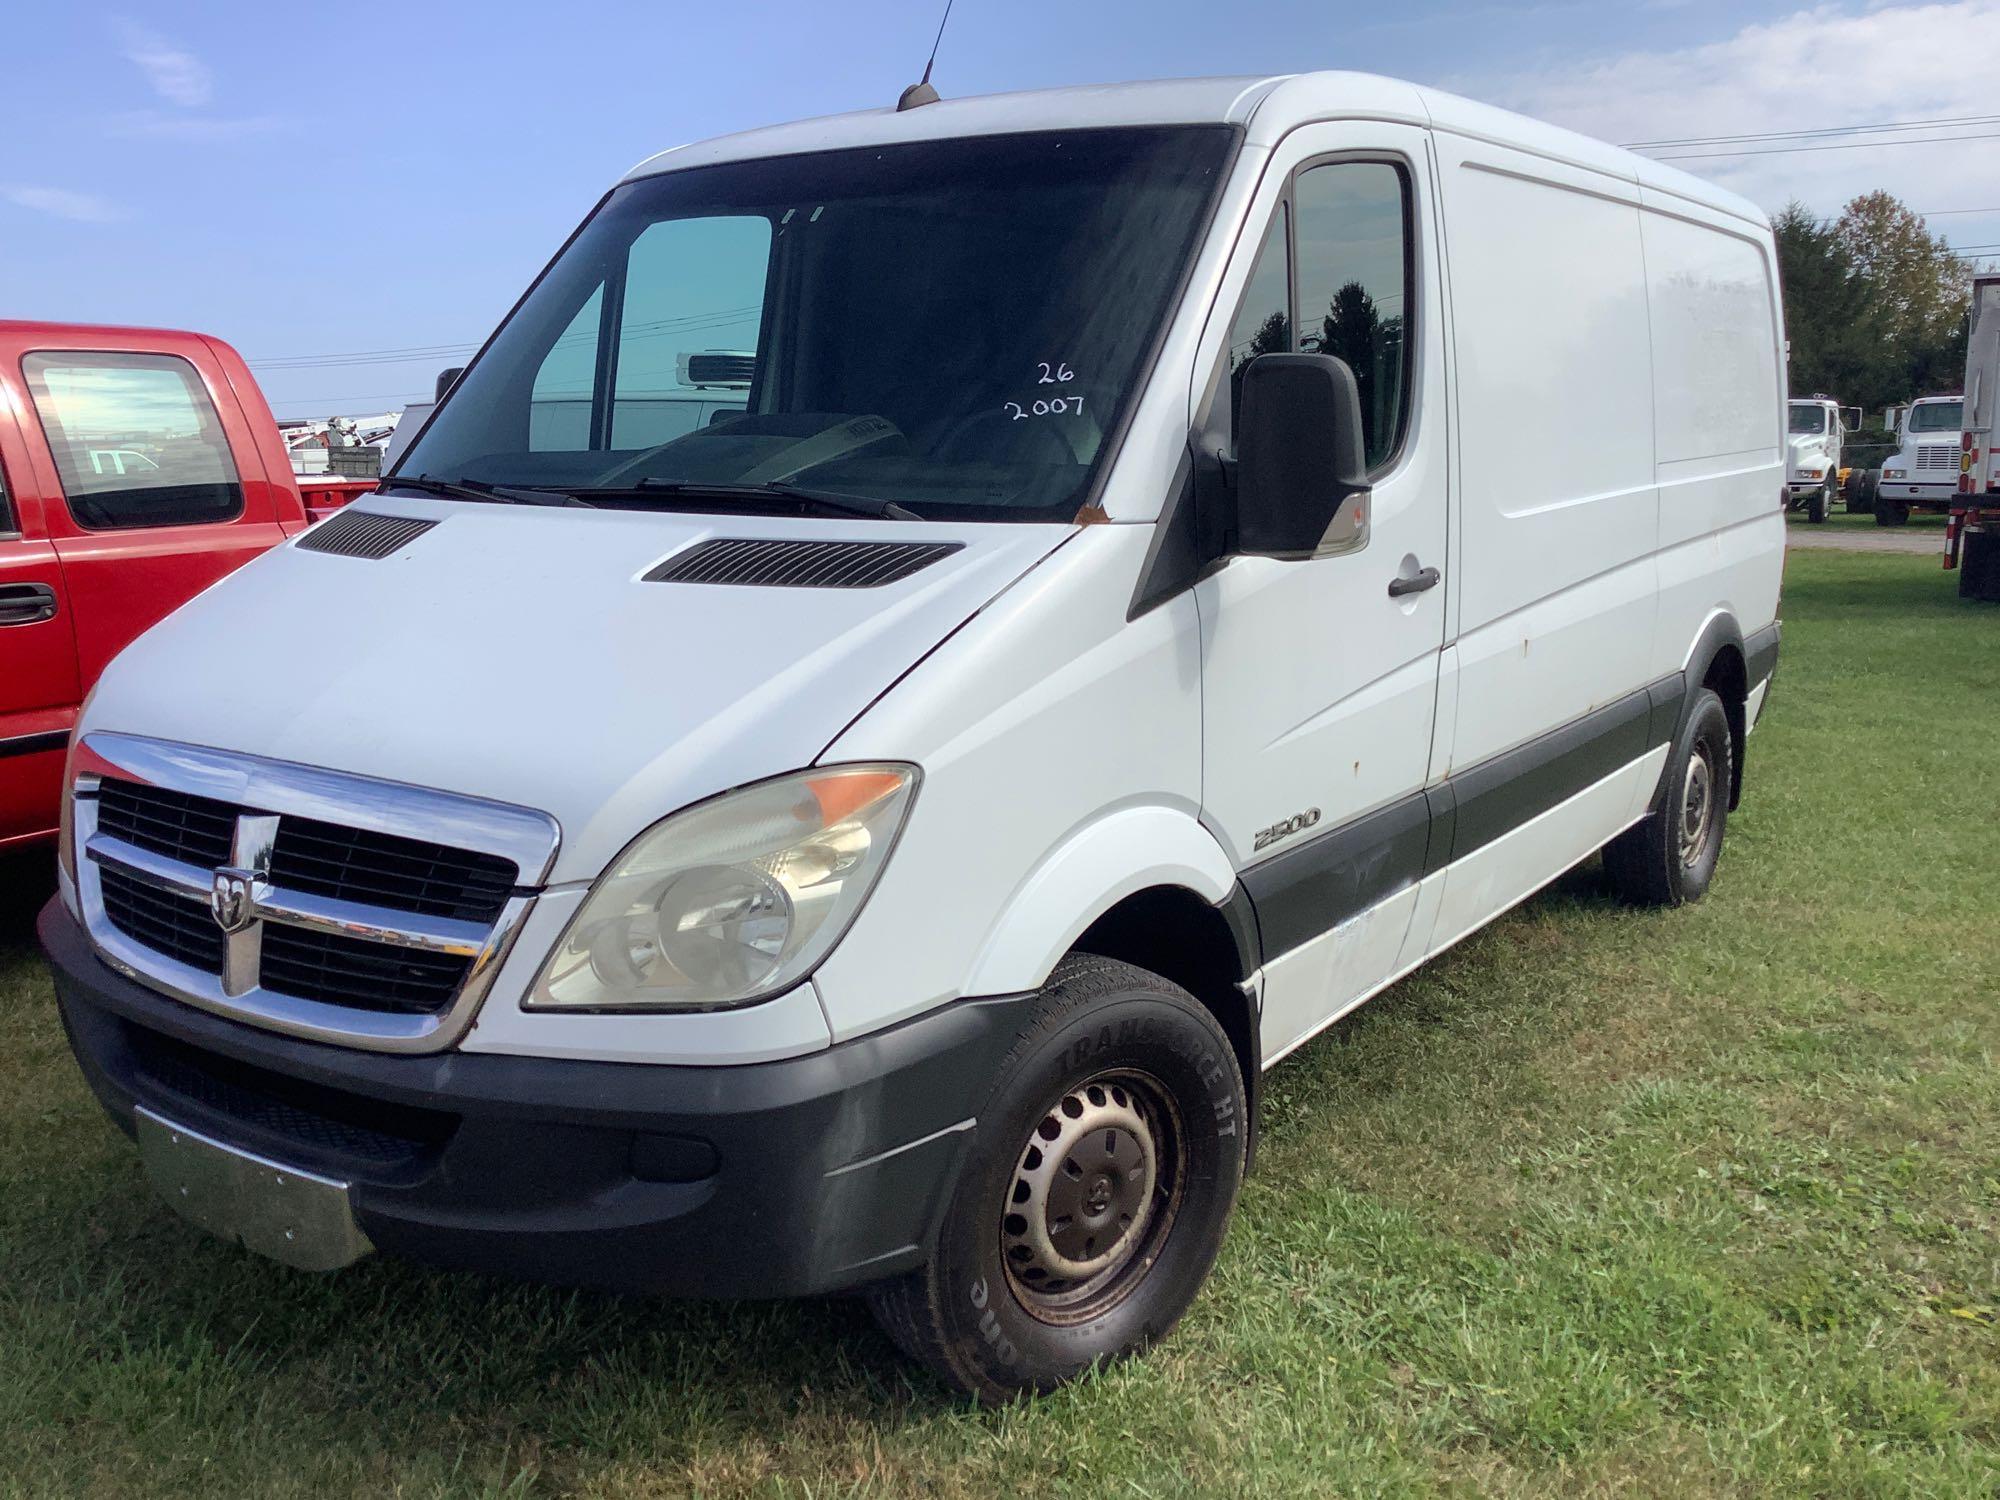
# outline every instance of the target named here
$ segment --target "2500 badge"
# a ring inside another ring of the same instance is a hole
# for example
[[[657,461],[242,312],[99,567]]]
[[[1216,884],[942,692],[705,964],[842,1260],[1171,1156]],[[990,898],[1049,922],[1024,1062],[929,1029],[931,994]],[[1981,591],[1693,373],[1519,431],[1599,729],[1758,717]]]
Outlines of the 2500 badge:
[[[1321,819],[1321,809],[1313,807],[1261,830],[1255,835],[1253,850],[1260,851],[1282,839],[1315,826]]]

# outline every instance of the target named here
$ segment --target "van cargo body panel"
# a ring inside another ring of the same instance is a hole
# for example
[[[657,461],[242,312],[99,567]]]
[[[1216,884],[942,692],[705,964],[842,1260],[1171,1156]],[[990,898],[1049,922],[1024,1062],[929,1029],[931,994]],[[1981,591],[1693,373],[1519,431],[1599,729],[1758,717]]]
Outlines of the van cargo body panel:
[[[363,509],[442,521],[402,550],[376,561],[282,547],[194,601],[120,658],[107,674],[101,730],[143,727],[147,735],[453,791],[550,812],[563,832],[549,884],[590,879],[646,824],[712,794],[807,765],[877,694],[1071,532],[1054,526],[935,525],[504,507],[372,496]],[[645,581],[645,576],[687,548],[714,537],[762,537],[964,543],[917,574],[872,590],[677,585]],[[290,632],[235,628],[251,618],[317,620],[339,645],[304,656]]]

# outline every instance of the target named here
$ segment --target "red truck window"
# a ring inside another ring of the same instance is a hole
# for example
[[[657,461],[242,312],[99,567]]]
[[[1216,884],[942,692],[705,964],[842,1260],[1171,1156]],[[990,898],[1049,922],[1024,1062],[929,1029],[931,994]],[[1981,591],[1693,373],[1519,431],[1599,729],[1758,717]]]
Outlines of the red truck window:
[[[229,521],[243,511],[243,493],[221,421],[193,365],[175,355],[63,351],[30,353],[21,362],[72,513],[79,525],[99,530]]]

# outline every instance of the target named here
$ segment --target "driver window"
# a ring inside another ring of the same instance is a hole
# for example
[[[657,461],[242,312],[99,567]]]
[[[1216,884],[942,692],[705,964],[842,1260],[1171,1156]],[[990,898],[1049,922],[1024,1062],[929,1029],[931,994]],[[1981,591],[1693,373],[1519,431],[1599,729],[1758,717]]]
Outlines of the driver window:
[[[1232,444],[1244,370],[1251,360],[1263,354],[1291,352],[1291,329],[1289,313],[1289,270],[1287,254],[1287,209],[1281,203],[1260,249],[1244,297],[1231,330],[1228,352],[1229,371],[1230,431]]]
[[[691,432],[716,405],[741,410],[747,403],[757,355],[772,237],[770,221],[758,215],[665,220],[652,225],[635,239],[628,256],[620,324],[611,448],[621,450],[655,446]]]

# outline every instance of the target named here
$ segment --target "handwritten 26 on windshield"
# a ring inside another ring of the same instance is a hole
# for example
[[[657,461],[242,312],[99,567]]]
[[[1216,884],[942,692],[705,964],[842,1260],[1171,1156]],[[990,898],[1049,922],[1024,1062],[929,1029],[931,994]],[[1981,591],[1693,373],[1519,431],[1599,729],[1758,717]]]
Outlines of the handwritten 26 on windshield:
[[[1039,417],[1069,413],[1082,414],[1084,398],[1081,394],[1066,395],[1056,395],[1036,400],[1027,405],[1012,401],[1003,402],[1003,409],[1012,412],[1012,420],[1021,420],[1031,416]],[[1045,362],[1038,362],[1040,385],[1062,385],[1075,380],[1075,374],[1066,362],[1053,364]]]

